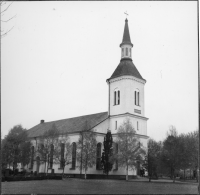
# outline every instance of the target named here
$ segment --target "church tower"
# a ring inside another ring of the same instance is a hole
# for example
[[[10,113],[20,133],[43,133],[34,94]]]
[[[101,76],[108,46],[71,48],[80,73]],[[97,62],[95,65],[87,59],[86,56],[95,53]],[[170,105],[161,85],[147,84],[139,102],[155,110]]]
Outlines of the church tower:
[[[130,34],[129,33],[128,21],[126,18],[125,23],[124,32],[122,42],[120,45],[121,51],[121,59],[119,64],[111,76],[107,81],[109,88],[109,100],[108,113],[110,120],[109,128],[112,133],[116,133],[118,128],[123,122],[127,117],[129,117],[135,129],[137,134],[147,136],[147,120],[148,120],[145,116],[144,92],[144,86],[146,81],[141,75],[132,61],[132,51],[133,45],[131,42]]]

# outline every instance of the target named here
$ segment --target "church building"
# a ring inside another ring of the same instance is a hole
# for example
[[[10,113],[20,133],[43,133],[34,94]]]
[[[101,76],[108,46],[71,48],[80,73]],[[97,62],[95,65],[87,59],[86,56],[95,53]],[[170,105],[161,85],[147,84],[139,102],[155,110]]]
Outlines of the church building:
[[[70,141],[73,146],[73,151],[76,158],[76,144],[83,130],[95,130],[97,142],[97,150],[99,150],[101,155],[103,148],[103,142],[107,131],[111,131],[114,143],[117,135],[117,130],[124,121],[129,118],[136,132],[136,135],[143,147],[147,149],[147,142],[149,137],[147,135],[147,122],[148,118],[145,117],[145,103],[144,88],[146,81],[141,75],[132,61],[132,51],[133,45],[130,37],[128,24],[128,20],[126,18],[122,42],[120,45],[121,53],[121,60],[111,76],[111,77],[106,80],[108,87],[108,111],[71,118],[48,122],[41,120],[40,123],[28,130],[28,136],[31,140],[33,147],[32,149],[37,148],[40,143],[40,139],[44,132],[52,128],[52,125],[55,125],[59,132],[66,133],[70,137]],[[32,165],[29,166],[28,170],[33,172],[44,173],[46,168],[42,162],[40,156],[36,154],[33,161]],[[65,167],[64,173],[76,177],[80,177],[80,169],[76,167],[79,165],[76,159],[73,162]],[[96,176],[104,175],[102,170],[98,166],[101,156],[97,156],[96,161],[96,166],[88,169],[87,174],[91,176]],[[125,167],[119,167],[115,164],[109,174],[110,176],[117,177],[125,176],[126,172]],[[59,164],[52,164],[50,169],[54,170],[54,173],[61,174],[62,170]],[[138,174],[139,166],[133,170],[129,169],[129,176],[134,176]]]

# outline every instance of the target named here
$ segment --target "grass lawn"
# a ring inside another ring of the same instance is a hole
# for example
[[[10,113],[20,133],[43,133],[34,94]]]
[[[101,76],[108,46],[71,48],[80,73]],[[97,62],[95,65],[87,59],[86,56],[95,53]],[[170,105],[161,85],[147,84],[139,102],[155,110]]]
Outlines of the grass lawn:
[[[2,194],[33,194],[31,193],[38,194],[59,194],[63,193],[68,194],[110,194],[108,193],[117,194],[175,194],[198,194],[198,188],[197,190],[198,184],[196,183],[183,183],[159,182],[153,181],[150,183],[146,181],[136,181],[132,180],[128,181],[122,180],[95,180],[87,179],[89,180],[78,179],[74,179],[70,179],[62,180],[53,180],[27,181],[3,182],[1,183],[2,187]]]

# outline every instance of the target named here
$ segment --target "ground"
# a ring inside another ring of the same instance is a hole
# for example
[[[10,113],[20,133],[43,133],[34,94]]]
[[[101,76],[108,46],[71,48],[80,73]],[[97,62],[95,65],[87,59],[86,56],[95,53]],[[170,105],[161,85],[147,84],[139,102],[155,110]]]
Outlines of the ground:
[[[108,193],[117,194],[198,194],[197,183],[178,182],[174,183],[170,180],[163,180],[153,181],[149,183],[148,180],[131,180],[127,181],[123,180],[94,180],[88,179],[89,180],[71,178],[64,180],[48,180],[28,181],[6,182],[2,182],[2,194],[45,194],[105,194],[110,194]]]

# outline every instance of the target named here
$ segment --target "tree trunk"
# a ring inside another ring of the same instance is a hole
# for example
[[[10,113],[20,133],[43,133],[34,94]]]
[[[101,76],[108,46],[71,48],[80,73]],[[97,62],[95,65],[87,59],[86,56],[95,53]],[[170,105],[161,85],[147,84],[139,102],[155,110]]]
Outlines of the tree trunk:
[[[46,160],[45,162],[45,166],[44,173],[46,173]]]
[[[85,180],[87,178],[86,169],[85,170]]]
[[[173,183],[175,183],[175,174],[173,174]]]
[[[184,170],[184,181],[185,179],[185,168]]]
[[[64,172],[65,166],[63,166],[62,179],[64,175]]]
[[[149,182],[151,182],[151,176],[149,174]]]
[[[128,182],[128,165],[127,163],[126,174],[126,179]]]

